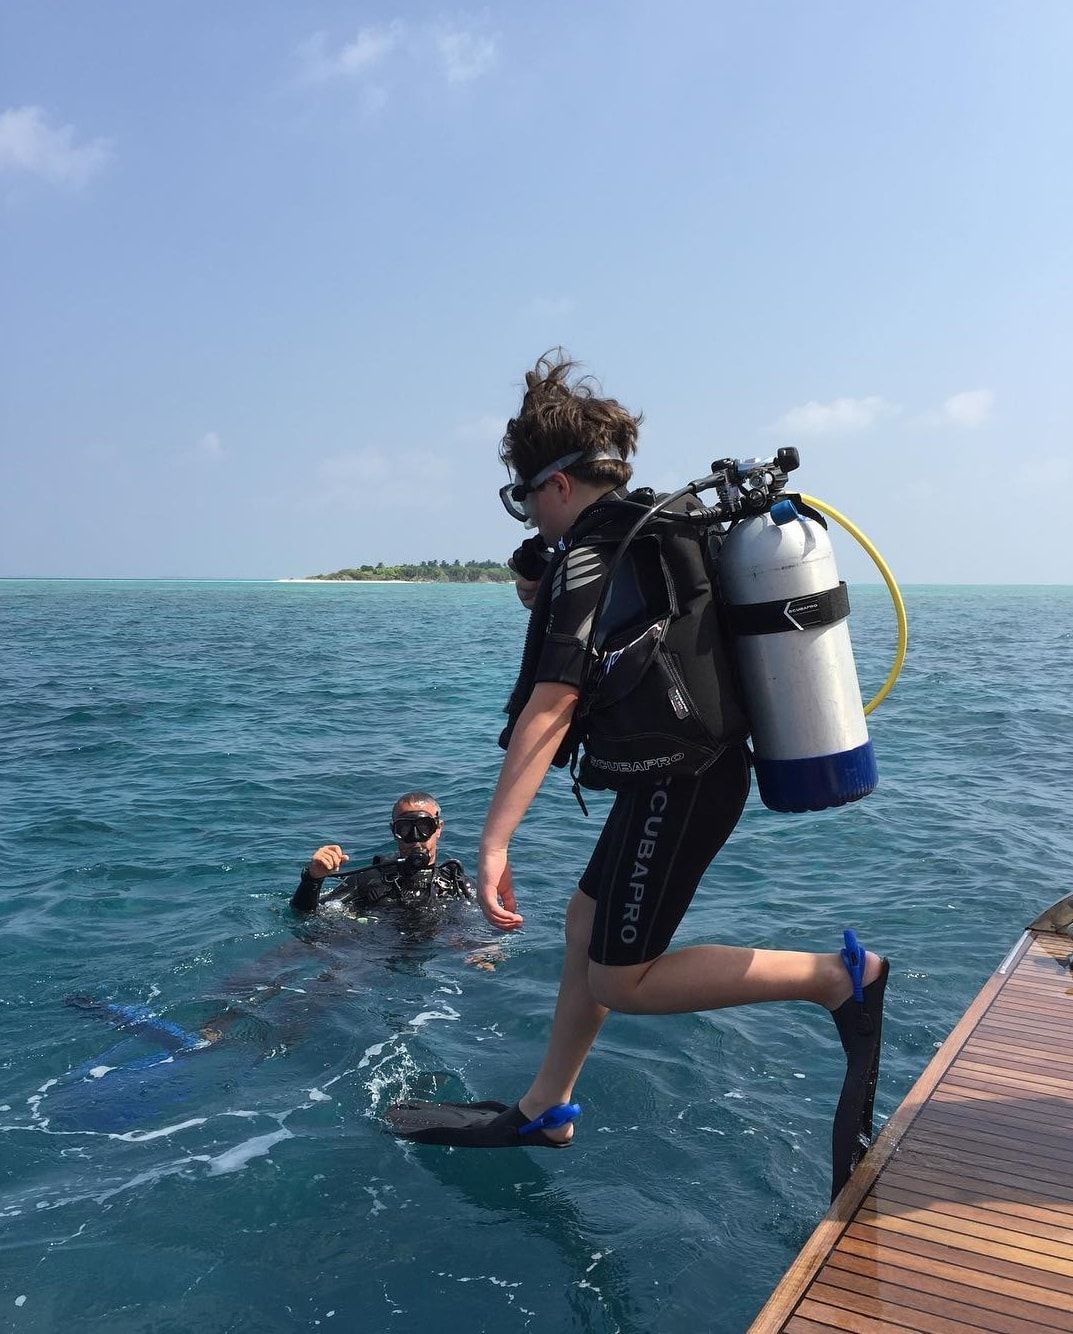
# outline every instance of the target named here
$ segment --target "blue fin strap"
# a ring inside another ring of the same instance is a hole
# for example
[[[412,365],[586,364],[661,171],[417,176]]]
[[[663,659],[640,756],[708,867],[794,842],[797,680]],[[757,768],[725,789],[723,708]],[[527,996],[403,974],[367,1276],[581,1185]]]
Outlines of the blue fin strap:
[[[575,1120],[582,1112],[581,1106],[576,1103],[556,1104],[546,1110],[536,1118],[517,1129],[519,1136],[550,1128],[558,1128]]]
[[[853,998],[859,1005],[864,1003],[863,982],[866,960],[866,951],[850,928],[843,931],[844,947],[840,952],[840,957],[850,976],[853,988]]]

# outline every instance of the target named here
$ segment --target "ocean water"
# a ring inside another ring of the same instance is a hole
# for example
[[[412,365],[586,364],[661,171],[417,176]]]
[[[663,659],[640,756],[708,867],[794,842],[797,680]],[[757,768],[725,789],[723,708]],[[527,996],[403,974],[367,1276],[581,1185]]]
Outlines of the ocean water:
[[[300,865],[321,841],[338,840],[355,860],[384,845],[390,801],[411,785],[433,790],[446,810],[444,849],[470,864],[498,763],[499,711],[512,679],[526,619],[509,588],[80,581],[0,583],[0,1327],[23,1331],[466,1330],[743,1331],[826,1208],[830,1118],[842,1071],[831,1020],[805,1004],[670,1017],[611,1017],[578,1087],[585,1112],[570,1152],[464,1153],[400,1145],[381,1131],[382,1108],[401,1094],[515,1098],[539,1059],[557,982],[563,908],[595,838],[605,799],[582,818],[561,775],[552,773],[515,843],[514,866],[525,931],[497,938],[476,910],[457,912],[432,936],[387,921],[295,923],[286,907]],[[912,648],[900,685],[871,721],[882,781],[870,799],[839,812],[776,816],[752,797],[741,826],[705,879],[676,939],[835,949],[845,924],[893,959],[878,1112],[889,1115],[1025,924],[1070,887],[1073,768],[1073,588],[909,588]],[[147,1006],[190,1029],[231,1007],[222,1041],[138,1073],[120,1068],[149,1049],[63,1000],[72,993]],[[855,589],[852,628],[865,691],[882,681],[894,642],[893,617],[882,588]]]

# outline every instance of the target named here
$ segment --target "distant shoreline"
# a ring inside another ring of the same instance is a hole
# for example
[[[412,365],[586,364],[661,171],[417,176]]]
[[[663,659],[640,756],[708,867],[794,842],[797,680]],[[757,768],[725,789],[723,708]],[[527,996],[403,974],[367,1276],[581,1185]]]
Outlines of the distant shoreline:
[[[272,582],[286,584],[321,584],[334,586],[370,584],[385,585],[396,585],[401,584],[445,587],[452,586],[457,587],[492,586],[509,587],[513,585],[503,580],[481,579],[472,581],[425,579],[367,579],[292,577],[277,578]]]
[[[404,579],[362,579],[295,577],[283,577],[273,581],[278,583],[299,584],[328,584],[332,585],[347,584],[429,584],[447,581]]]
[[[280,582],[329,582],[334,583],[355,582],[390,583],[455,583],[460,584],[493,583],[514,584],[515,574],[505,563],[490,560],[482,561],[471,560],[464,563],[460,561],[430,560],[432,561],[367,564],[341,568],[308,576],[286,578]]]

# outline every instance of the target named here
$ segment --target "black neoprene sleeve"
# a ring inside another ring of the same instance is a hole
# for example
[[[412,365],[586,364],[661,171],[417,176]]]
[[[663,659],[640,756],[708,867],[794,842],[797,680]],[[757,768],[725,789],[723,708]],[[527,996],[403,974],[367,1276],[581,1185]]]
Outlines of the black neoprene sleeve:
[[[290,906],[294,911],[302,913],[310,913],[317,910],[322,882],[311,875],[307,867],[303,869],[300,882],[291,899]]]

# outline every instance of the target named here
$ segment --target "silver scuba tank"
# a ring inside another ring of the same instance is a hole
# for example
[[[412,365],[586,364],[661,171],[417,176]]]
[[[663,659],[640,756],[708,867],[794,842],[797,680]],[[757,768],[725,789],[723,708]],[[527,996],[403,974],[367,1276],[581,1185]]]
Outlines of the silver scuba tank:
[[[786,812],[827,809],[860,799],[872,791],[879,780],[874,753],[868,734],[848,629],[849,602],[844,583],[840,583],[830,541],[822,524],[799,513],[791,500],[783,498],[766,513],[735,521],[725,539],[718,560],[719,585],[734,634],[736,656],[752,734],[758,787],[765,806]]]

